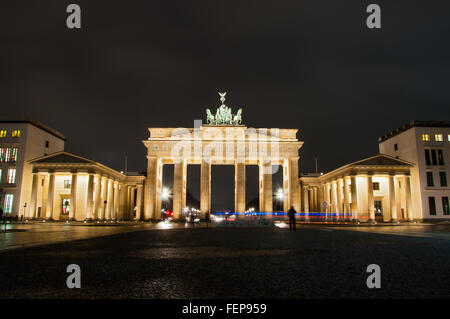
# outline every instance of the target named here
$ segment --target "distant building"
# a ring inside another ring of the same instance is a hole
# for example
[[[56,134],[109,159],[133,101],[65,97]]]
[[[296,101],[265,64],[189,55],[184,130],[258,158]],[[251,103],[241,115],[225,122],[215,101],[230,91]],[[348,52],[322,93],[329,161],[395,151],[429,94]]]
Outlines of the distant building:
[[[18,216],[25,215],[25,211],[29,205],[31,188],[32,168],[28,162],[32,159],[56,152],[64,150],[65,138],[63,134],[35,120],[27,119],[29,120],[0,120],[0,206],[7,215]]]
[[[389,155],[415,164],[411,171],[411,184],[413,204],[423,215],[423,219],[446,219],[450,218],[449,200],[450,194],[450,189],[448,182],[450,155],[450,122],[438,121],[413,121],[408,124],[379,138],[379,149],[380,153]]]

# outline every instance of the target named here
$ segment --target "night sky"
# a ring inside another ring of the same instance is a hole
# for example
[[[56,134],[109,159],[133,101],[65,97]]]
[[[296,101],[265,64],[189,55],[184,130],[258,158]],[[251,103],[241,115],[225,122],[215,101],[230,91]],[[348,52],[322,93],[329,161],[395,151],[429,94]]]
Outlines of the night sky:
[[[129,171],[146,170],[146,150],[141,141],[148,137],[147,127],[193,127],[193,119],[204,119],[205,108],[215,109],[220,104],[217,91],[227,91],[227,103],[235,112],[238,107],[243,107],[243,124],[252,127],[299,128],[299,140],[306,142],[300,153],[300,172],[314,171],[314,157],[318,157],[319,169],[325,172],[378,152],[377,138],[412,120],[449,120],[450,36],[449,1],[356,1],[317,0],[275,1],[215,1],[211,0],[183,1],[98,1],[62,0],[18,1],[0,2],[0,92],[2,117],[34,118],[62,132],[67,137],[66,150],[101,162],[118,170],[123,169],[124,157],[128,156]],[[82,30],[69,30],[66,26],[66,6],[71,3],[80,4],[82,12]],[[382,30],[371,30],[366,27],[366,6],[371,3],[380,4],[382,11]]]

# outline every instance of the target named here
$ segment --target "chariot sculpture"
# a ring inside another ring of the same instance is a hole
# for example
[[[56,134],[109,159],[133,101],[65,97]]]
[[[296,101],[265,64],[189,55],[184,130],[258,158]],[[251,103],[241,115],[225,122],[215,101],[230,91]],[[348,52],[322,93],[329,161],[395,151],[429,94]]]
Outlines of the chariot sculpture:
[[[242,108],[239,109],[236,114],[232,114],[231,108],[224,105],[226,92],[222,93],[219,92],[220,98],[222,105],[218,107],[215,115],[214,116],[209,108],[206,109],[207,120],[207,124],[214,125],[240,125],[242,122]]]

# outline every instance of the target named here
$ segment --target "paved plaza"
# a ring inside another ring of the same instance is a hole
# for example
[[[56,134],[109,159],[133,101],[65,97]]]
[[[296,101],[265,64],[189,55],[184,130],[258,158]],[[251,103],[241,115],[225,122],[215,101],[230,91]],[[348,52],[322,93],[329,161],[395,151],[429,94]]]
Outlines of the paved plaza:
[[[51,224],[13,225],[14,230],[2,234],[2,251],[0,255],[0,298],[261,298],[450,298],[450,228],[449,224],[433,225],[360,227],[313,225],[298,225],[297,233],[291,232],[285,227],[200,227],[193,229],[183,224],[150,224],[121,226],[76,226]],[[81,268],[82,289],[67,289],[66,284],[66,266],[77,263]],[[381,265],[381,289],[368,289],[366,285],[366,267],[370,264]],[[40,244],[32,244],[32,239]]]

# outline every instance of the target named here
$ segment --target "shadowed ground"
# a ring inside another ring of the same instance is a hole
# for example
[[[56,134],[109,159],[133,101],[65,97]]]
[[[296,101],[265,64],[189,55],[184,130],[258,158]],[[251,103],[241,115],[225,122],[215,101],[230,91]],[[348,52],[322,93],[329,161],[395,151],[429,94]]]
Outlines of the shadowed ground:
[[[38,298],[344,298],[423,298],[450,297],[450,240],[425,238],[342,230],[333,228],[300,226],[296,233],[290,233],[286,229],[274,228],[215,228],[150,230],[145,229],[101,237],[7,251],[0,254],[0,297],[7,298],[27,297]],[[366,266],[373,263],[380,264],[382,271],[382,289],[371,290],[366,287]],[[66,266],[72,263],[80,265],[82,274],[82,289],[66,289]]]

